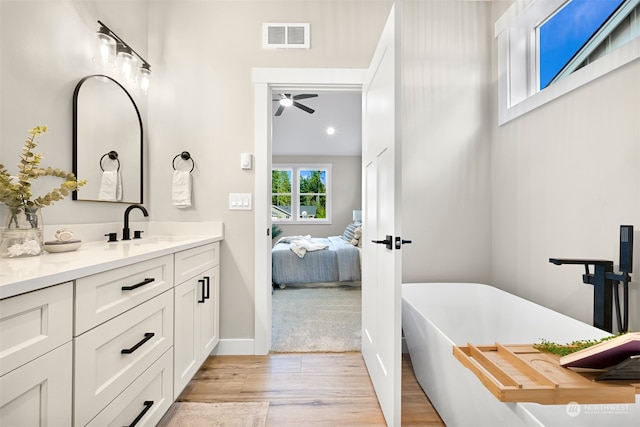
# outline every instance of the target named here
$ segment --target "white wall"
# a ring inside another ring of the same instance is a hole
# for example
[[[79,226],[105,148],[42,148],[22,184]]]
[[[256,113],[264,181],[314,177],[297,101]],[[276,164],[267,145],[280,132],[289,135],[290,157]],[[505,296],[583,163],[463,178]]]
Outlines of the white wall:
[[[273,163],[282,163],[286,164],[299,163],[332,164],[332,220],[331,224],[278,224],[283,231],[281,236],[294,235],[305,235],[309,234],[315,237],[322,237],[342,235],[346,226],[352,222],[353,210],[360,210],[362,197],[361,184],[361,156],[273,156]]]
[[[640,64],[636,61],[500,127],[494,112],[491,122],[492,142],[492,243],[491,260],[493,284],[504,289],[588,323],[592,321],[592,287],[582,283],[583,266],[554,266],[547,261],[551,257],[609,259],[618,264],[619,225],[636,224],[635,241],[640,241],[640,144],[640,102],[638,96],[640,92]],[[640,329],[638,279],[630,285],[633,291],[630,329]],[[493,19],[499,17],[512,2],[501,1],[493,3]],[[494,66],[491,111],[495,112],[497,70]],[[493,64],[498,63],[493,40]],[[636,256],[636,271],[640,265]]]
[[[101,19],[152,64],[152,84],[143,109],[148,159],[146,203],[153,221],[225,221],[225,238],[221,247],[221,339],[252,339],[254,334],[254,244],[254,212],[228,211],[228,192],[254,193],[254,172],[239,169],[240,153],[253,151],[253,89],[251,73],[253,67],[367,68],[392,2],[388,0],[302,1],[269,1],[206,0],[196,1],[114,0],[88,1],[48,0],[38,1],[0,0],[0,162],[12,169],[28,130],[37,124],[47,124],[51,130],[41,138],[46,155],[44,163],[71,170],[72,134],[71,102],[74,87],[83,76],[94,73],[90,59],[90,43]],[[118,222],[122,220],[124,205],[64,200],[44,209],[45,223],[57,224]],[[311,26],[311,50],[262,50],[262,22],[309,22]],[[193,207],[179,210],[171,205],[170,187],[173,156],[185,150],[191,153],[196,163],[193,179]]]
[[[45,153],[41,165],[72,171],[72,99],[74,88],[82,77],[100,72],[92,61],[91,41],[99,26],[96,21],[100,19],[144,56],[147,44],[147,6],[145,1],[37,1],[1,0],[0,5],[0,162],[12,173],[18,173],[17,166],[27,131],[37,125],[47,125],[50,130],[39,138],[40,144],[35,152]],[[122,221],[124,206],[120,204],[72,201],[70,197],[43,209],[44,224],[63,224]],[[33,182],[34,196],[43,195],[61,184],[58,178],[45,177]],[[146,126],[146,105],[144,97],[134,91],[130,91],[136,102]],[[148,184],[145,189],[145,205],[149,207]],[[4,218],[5,206],[0,204],[0,216]]]
[[[300,68],[366,68],[390,8],[390,1],[253,1],[216,1],[174,1],[149,3],[149,48],[154,74],[153,89],[149,94],[150,160],[154,167],[151,174],[153,188],[152,203],[159,220],[198,221],[223,220],[225,225],[225,240],[221,247],[221,339],[251,339],[254,335],[254,212],[228,211],[228,193],[254,193],[254,172],[239,169],[240,153],[254,151],[252,69],[257,67]],[[262,50],[262,22],[309,22],[311,26],[311,50]],[[170,205],[170,159],[182,150],[190,151],[197,163],[193,178],[193,209],[177,210]]]
[[[491,45],[490,4],[485,1],[410,1],[403,4],[402,68],[403,226],[403,238],[412,240],[412,244],[403,247],[403,282],[436,281],[457,281],[490,282],[491,212],[490,153],[489,126],[491,114],[488,107]]]
[[[582,268],[548,264],[548,257],[591,257],[617,260],[618,225],[637,222],[640,205],[639,139],[640,129],[638,97],[640,65],[637,61],[503,126],[496,126],[496,58],[493,22],[512,2],[436,1],[408,1],[404,6],[403,134],[404,232],[414,243],[404,249],[404,281],[462,280],[487,282],[590,323],[592,288],[581,283]],[[366,68],[390,8],[391,1],[145,1],[40,1],[0,0],[0,162],[13,170],[28,128],[45,123],[51,130],[41,138],[46,165],[71,169],[71,100],[78,79],[93,72],[88,46],[100,18],[137,49],[152,64],[153,82],[144,111],[149,159],[146,204],[154,221],[224,221],[227,235],[222,247],[222,338],[253,338],[254,213],[228,211],[228,192],[253,192],[254,172],[239,169],[240,153],[253,151],[253,90],[250,71],[254,67],[293,67]],[[123,205],[66,200],[44,209],[45,224],[96,223],[122,221]],[[313,49],[301,51],[266,51],[261,49],[261,24],[268,21],[311,22]],[[170,203],[171,159],[185,149],[195,157],[193,208],[177,210]],[[639,330],[637,282],[633,282],[632,329]]]

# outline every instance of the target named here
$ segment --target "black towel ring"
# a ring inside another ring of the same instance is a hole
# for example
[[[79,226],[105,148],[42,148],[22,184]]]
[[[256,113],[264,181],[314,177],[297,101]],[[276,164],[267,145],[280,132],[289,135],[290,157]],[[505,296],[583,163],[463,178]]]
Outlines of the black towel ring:
[[[120,167],[120,162],[118,157],[118,153],[115,151],[110,151],[102,156],[99,163],[100,163],[100,167],[103,172],[104,170],[102,163],[103,159],[108,156],[110,160],[114,160],[116,161],[118,166],[117,167],[116,171],[119,171]]]
[[[175,164],[175,160],[179,157],[184,161],[191,160],[192,164],[192,167],[189,173],[193,172],[193,171],[195,167],[195,163],[189,152],[185,151],[183,151],[183,152],[175,156],[172,162],[173,169],[176,170]]]

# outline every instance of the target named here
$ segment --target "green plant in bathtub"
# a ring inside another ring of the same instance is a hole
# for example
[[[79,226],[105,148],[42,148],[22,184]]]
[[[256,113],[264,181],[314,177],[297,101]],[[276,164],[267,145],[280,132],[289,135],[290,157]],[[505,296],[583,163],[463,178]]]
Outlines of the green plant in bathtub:
[[[618,334],[596,340],[578,340],[563,344],[561,344],[542,339],[540,343],[534,343],[533,347],[541,351],[554,354],[561,356],[564,356],[592,346],[599,343],[612,339],[623,334]]]

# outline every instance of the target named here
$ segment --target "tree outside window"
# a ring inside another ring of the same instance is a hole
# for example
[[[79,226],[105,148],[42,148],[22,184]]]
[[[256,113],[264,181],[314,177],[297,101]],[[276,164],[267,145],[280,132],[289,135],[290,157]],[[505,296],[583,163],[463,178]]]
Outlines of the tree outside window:
[[[277,220],[284,220],[291,219],[292,191],[292,169],[272,169],[272,219]]]
[[[330,220],[330,199],[329,195],[330,165],[274,165],[272,172],[272,220],[276,221],[297,222],[318,222],[325,223]]]

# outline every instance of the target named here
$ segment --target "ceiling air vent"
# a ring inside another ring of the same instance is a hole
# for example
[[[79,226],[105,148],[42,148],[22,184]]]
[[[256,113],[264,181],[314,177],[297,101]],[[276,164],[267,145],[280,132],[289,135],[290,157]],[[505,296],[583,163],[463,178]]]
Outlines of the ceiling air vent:
[[[263,48],[270,49],[290,49],[294,48],[303,49],[310,49],[310,23],[263,23]]]

